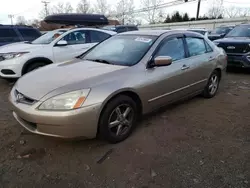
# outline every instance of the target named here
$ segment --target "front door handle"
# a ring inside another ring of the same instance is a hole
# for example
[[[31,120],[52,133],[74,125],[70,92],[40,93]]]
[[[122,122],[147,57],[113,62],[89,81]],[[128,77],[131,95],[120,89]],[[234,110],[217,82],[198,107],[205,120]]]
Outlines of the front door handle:
[[[190,68],[190,67],[184,64],[181,69],[181,70],[185,70]]]

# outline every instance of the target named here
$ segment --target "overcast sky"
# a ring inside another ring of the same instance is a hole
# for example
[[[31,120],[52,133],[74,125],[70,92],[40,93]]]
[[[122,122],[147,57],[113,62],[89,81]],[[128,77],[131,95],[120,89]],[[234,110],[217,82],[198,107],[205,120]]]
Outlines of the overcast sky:
[[[19,16],[23,16],[28,20],[39,18],[39,13],[44,7],[40,0],[1,0],[0,13],[0,23],[3,24],[10,24],[10,19],[8,18],[8,14],[13,14],[16,18]],[[170,14],[175,11],[186,12],[192,17],[195,17],[196,14],[197,2],[192,2],[194,3],[190,3],[163,9],[165,13],[170,13]],[[250,0],[224,0],[224,6],[228,6],[249,7],[250,9]],[[201,11],[200,15],[204,15],[209,7],[213,1],[214,0],[202,0],[201,7]],[[70,2],[74,9],[79,1],[80,0],[46,0],[52,2],[48,5],[52,6],[58,3],[59,2]],[[136,9],[137,8],[142,8],[138,5],[140,5],[140,0],[134,0]],[[114,3],[120,0],[109,0],[107,1],[111,4],[116,4]],[[95,0],[90,0],[91,4],[95,4]],[[174,0],[164,0],[165,2],[169,2]]]

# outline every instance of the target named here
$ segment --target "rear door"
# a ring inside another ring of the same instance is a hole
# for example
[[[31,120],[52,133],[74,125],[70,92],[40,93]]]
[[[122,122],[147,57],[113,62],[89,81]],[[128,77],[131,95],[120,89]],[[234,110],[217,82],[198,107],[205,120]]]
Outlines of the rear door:
[[[194,92],[196,91],[203,90],[207,82],[207,80],[213,69],[214,65],[215,58],[213,52],[213,50],[206,41],[202,38],[194,36],[186,36],[185,38],[186,46],[188,53],[189,58],[187,59],[186,64],[187,68],[188,68],[190,73],[188,77],[191,83],[190,88],[190,92]]]
[[[87,30],[76,30],[78,31],[73,31],[62,38],[61,40],[63,40],[67,41],[68,44],[65,46],[59,46],[55,45],[53,48],[55,62],[62,62],[73,59],[86,51],[91,47],[94,45],[92,43],[91,45],[89,31]]]

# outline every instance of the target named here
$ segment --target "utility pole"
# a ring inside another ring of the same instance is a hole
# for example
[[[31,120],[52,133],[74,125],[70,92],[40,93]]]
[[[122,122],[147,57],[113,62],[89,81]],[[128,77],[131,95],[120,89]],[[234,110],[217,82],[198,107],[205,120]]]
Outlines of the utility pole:
[[[197,11],[196,20],[198,20],[199,16],[200,8],[201,0],[198,0]]]
[[[11,25],[13,25],[13,21],[14,15],[13,14],[9,14],[8,17],[9,18],[11,19]]]
[[[45,12],[46,16],[48,16],[48,4],[51,2],[46,1],[42,1],[40,2],[44,4]]]

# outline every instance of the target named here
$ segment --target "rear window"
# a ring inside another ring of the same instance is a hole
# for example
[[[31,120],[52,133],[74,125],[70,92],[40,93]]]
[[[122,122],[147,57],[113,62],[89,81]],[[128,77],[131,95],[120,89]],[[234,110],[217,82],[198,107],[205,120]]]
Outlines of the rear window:
[[[20,40],[19,36],[17,34],[14,29],[8,28],[0,28],[0,42],[3,43],[19,42]]]
[[[136,27],[128,27],[128,31],[135,31],[139,29]]]
[[[41,35],[37,30],[33,29],[18,29],[18,30],[22,36],[24,40],[31,41],[41,36]]]

